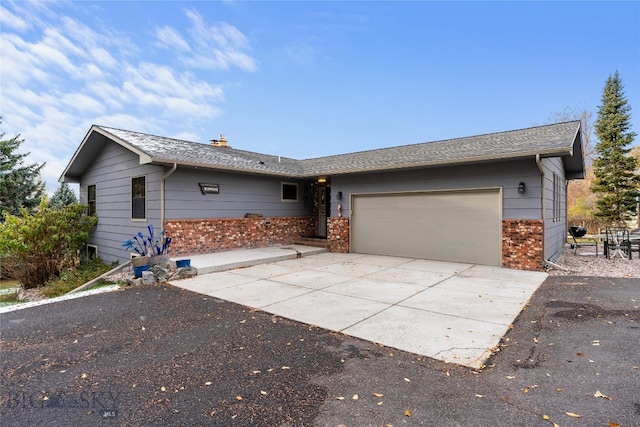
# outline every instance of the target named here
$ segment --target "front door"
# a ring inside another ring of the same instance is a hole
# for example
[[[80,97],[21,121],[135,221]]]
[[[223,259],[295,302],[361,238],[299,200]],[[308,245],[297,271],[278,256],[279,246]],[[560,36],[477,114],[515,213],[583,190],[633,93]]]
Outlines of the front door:
[[[317,187],[316,198],[317,196],[316,213],[317,220],[316,227],[318,237],[327,237],[327,189],[326,185],[321,184]]]

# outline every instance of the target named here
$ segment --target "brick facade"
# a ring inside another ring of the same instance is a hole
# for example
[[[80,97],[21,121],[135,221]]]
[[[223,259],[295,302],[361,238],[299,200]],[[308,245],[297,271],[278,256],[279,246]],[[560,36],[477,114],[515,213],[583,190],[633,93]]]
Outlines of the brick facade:
[[[330,252],[348,253],[350,249],[349,238],[349,218],[341,217],[331,217],[327,219],[327,227],[328,229],[327,240]]]
[[[544,239],[543,230],[544,228],[542,220],[502,220],[502,267],[522,270],[537,271],[542,271],[544,263]]]
[[[309,237],[314,235],[313,217],[303,217],[246,218],[197,219],[181,220],[166,220],[164,225],[167,235],[172,238],[171,249],[171,256],[210,253],[238,249],[244,249],[264,247],[280,244],[290,244],[301,237]]]
[[[299,237],[313,237],[315,233],[313,216],[305,217],[243,218],[181,220],[165,220],[165,231],[173,238],[171,255],[174,256],[210,253],[238,249],[265,247],[273,245],[294,243]],[[539,220],[502,220],[502,267],[542,272],[544,263],[543,234],[543,222]],[[329,217],[327,227],[327,241],[330,252],[345,253],[350,252],[349,217]]]

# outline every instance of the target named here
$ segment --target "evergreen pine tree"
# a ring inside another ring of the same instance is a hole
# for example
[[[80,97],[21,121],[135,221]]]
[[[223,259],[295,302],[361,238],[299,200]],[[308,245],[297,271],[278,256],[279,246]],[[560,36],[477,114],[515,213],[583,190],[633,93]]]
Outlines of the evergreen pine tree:
[[[630,107],[624,94],[624,87],[617,72],[613,75],[608,77],[603,92],[595,126],[595,131],[599,141],[595,147],[597,156],[593,163],[595,179],[591,189],[598,195],[596,215],[613,225],[622,225],[631,218],[636,209],[635,197],[640,194],[640,175],[635,173],[638,166],[636,158],[629,155],[632,143],[636,134],[630,130]]]
[[[24,158],[30,153],[22,154],[18,154],[15,152],[24,141],[19,135],[7,140],[4,139],[5,134],[1,132],[0,137],[0,214],[5,211],[13,215],[20,216],[20,211],[21,207],[25,207],[29,212],[33,212],[37,208],[44,193],[44,184],[40,178],[40,171],[44,167],[44,163],[40,165],[36,163],[27,166],[23,166]],[[0,217],[2,221],[2,214]]]
[[[78,203],[78,199],[73,191],[67,183],[62,183],[58,189],[54,192],[49,202],[49,207],[53,209],[58,209],[68,205]]]

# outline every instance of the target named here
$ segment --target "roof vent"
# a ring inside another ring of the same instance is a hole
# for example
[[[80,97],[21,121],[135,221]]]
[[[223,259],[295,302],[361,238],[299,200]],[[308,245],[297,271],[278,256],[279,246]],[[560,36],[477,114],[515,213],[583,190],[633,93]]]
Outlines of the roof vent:
[[[211,141],[211,145],[217,147],[222,147],[231,148],[231,147],[227,145],[226,135],[224,134],[220,134],[219,139],[212,139]]]

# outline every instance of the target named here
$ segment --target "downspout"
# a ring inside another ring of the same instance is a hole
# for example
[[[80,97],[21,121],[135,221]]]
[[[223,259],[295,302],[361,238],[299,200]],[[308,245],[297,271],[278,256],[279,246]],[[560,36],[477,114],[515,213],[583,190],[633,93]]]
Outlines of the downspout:
[[[164,229],[165,213],[165,180],[173,173],[174,173],[177,168],[177,163],[174,162],[172,167],[161,177],[160,200],[160,225],[162,229]]]
[[[545,259],[545,209],[545,175],[544,168],[541,162],[540,154],[536,154],[535,160],[541,174],[541,210],[542,208],[541,217],[543,226],[542,231],[543,254],[543,258],[546,262],[550,261]]]

